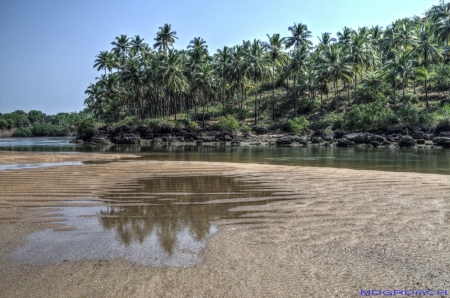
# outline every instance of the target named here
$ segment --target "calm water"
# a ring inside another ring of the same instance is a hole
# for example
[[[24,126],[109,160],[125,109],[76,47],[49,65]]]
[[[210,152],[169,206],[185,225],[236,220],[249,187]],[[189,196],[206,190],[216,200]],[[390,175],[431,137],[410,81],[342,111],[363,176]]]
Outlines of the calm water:
[[[79,202],[80,206],[75,205],[63,207],[56,213],[51,213],[55,221],[63,219],[66,227],[62,229],[47,229],[27,236],[27,243],[13,252],[10,256],[20,263],[43,264],[80,260],[124,258],[135,263],[160,267],[169,266],[191,266],[202,262],[201,252],[208,238],[218,230],[212,222],[219,219],[236,218],[242,216],[244,212],[229,211],[233,207],[265,204],[271,201],[294,198],[288,194],[278,195],[256,183],[225,176],[182,176],[142,180],[131,183],[117,184],[114,189],[107,190],[92,203],[93,206],[85,206],[86,202]]]
[[[285,148],[273,147],[227,147],[205,146],[152,146],[118,145],[102,147],[91,147],[83,145],[76,145],[68,142],[72,138],[64,137],[62,138],[6,138],[0,139],[0,155],[2,150],[13,151],[51,152],[80,152],[127,153],[140,154],[142,159],[158,160],[239,162],[289,165],[329,167],[391,171],[400,171],[443,174],[450,175],[450,149],[415,149],[359,148],[315,147]]]

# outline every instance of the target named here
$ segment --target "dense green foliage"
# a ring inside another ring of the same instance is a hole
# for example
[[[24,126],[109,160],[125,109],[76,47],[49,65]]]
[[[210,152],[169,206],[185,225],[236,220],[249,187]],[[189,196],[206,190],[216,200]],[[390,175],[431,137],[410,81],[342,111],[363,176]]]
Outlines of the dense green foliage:
[[[206,42],[200,37],[193,38],[186,49],[175,50],[176,33],[168,23],[158,29],[153,47],[145,42],[139,35],[130,38],[125,35],[116,38],[110,51],[101,51],[96,58],[94,67],[105,72],[87,88],[85,104],[97,120],[108,123],[126,123],[130,125],[147,118],[161,118],[174,117],[175,123],[179,114],[191,121],[207,120],[226,115],[232,115],[241,121],[251,116],[256,125],[259,120],[271,118],[296,118],[299,114],[307,117],[311,128],[343,128],[355,130],[377,129],[389,125],[435,125],[445,114],[440,104],[447,100],[450,81],[448,42],[450,38],[450,3],[441,2],[428,10],[423,17],[403,18],[384,28],[377,26],[354,29],[345,27],[334,36],[329,33],[322,33],[317,44],[313,47],[311,40],[312,35],[306,24],[296,23],[290,27],[288,36],[284,37],[278,33],[268,34],[266,41],[255,40],[217,50],[215,54],[210,54]],[[305,126],[292,120],[288,126],[295,130]],[[39,115],[35,115],[32,120],[39,119]]]
[[[70,129],[74,127],[75,123],[86,117],[86,113],[59,113],[55,115],[47,115],[41,111],[31,110],[28,114],[23,111],[19,110],[11,113],[0,114],[0,129],[10,129],[17,128],[13,136],[23,137],[38,136],[66,136],[70,134]]]
[[[233,115],[229,115],[225,116],[221,116],[220,119],[219,124],[220,122],[220,129],[224,131],[230,132],[235,131],[239,128],[239,123]]]
[[[309,128],[310,124],[308,120],[303,116],[302,117],[298,117],[291,119],[289,119],[285,122],[284,127],[285,130],[291,132],[295,133],[300,134],[304,131]]]
[[[82,119],[76,123],[76,128],[77,136],[82,139],[86,140],[94,134],[95,130],[95,124],[93,119],[91,118],[86,118]]]

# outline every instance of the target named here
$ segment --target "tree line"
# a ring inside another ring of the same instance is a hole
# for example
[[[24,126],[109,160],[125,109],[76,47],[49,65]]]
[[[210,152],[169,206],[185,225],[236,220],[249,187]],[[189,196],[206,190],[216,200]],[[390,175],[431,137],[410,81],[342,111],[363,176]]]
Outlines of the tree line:
[[[178,114],[192,112],[205,122],[205,107],[212,103],[220,103],[223,109],[237,113],[249,114],[249,106],[256,125],[263,108],[261,100],[262,91],[271,90],[269,109],[272,120],[276,118],[276,105],[281,98],[275,95],[276,88],[284,85],[292,117],[297,117],[301,102],[318,101],[318,111],[326,109],[326,100],[331,95],[335,113],[341,113],[342,101],[368,104],[382,97],[394,113],[408,103],[408,88],[423,89],[425,110],[430,109],[429,90],[436,90],[442,95],[448,90],[450,53],[448,44],[450,36],[450,3],[442,1],[433,6],[421,17],[404,18],[396,21],[385,28],[378,26],[353,28],[345,27],[333,36],[330,32],[321,33],[315,46],[312,42],[312,34],[305,23],[295,23],[288,28],[289,35],[283,38],[279,33],[267,34],[267,40],[246,41],[232,47],[224,47],[211,54],[205,41],[200,37],[193,38],[186,49],[174,49],[177,34],[169,24],[164,24],[156,34],[153,45],[149,45],[138,35],[131,38],[124,34],[114,39],[111,51],[101,51],[96,57],[94,67],[103,72],[85,91],[87,98],[85,102],[87,109],[96,119],[115,124],[127,116],[133,116],[139,119],[166,117],[173,115],[176,121]],[[447,96],[441,96],[442,100],[446,100]]]

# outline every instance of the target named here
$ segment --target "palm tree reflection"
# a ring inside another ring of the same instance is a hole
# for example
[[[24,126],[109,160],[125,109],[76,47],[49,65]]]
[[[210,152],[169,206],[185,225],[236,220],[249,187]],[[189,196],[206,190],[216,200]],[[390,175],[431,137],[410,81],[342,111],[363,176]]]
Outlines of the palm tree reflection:
[[[117,185],[117,189],[112,190],[102,198],[108,206],[106,210],[100,212],[100,220],[103,228],[116,231],[124,245],[128,246],[133,242],[143,243],[146,238],[154,233],[157,237],[160,245],[171,255],[177,242],[177,238],[182,230],[187,229],[195,241],[203,241],[211,230],[211,221],[217,219],[236,217],[240,216],[244,212],[230,212],[229,209],[237,206],[259,204],[266,203],[272,193],[268,191],[256,190],[257,184],[240,181],[230,177],[218,176],[189,176],[187,177],[166,177],[147,180],[142,180],[132,184]],[[223,203],[203,203],[212,200],[218,200],[234,198],[248,198],[250,197],[267,197],[267,200],[255,202]]]

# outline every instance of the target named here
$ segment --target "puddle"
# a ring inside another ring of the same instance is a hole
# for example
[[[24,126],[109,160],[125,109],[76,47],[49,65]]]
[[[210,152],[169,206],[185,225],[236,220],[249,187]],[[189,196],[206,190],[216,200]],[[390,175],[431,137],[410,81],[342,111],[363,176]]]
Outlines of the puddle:
[[[125,184],[118,184],[112,189],[107,190],[98,199],[104,206],[91,207],[63,207],[54,214],[55,221],[64,219],[66,227],[57,229],[49,229],[28,235],[26,244],[13,252],[11,256],[20,263],[43,264],[80,260],[124,258],[138,264],[160,267],[171,266],[191,267],[202,262],[202,251],[208,238],[218,230],[212,222],[219,219],[236,218],[248,212],[229,211],[233,207],[262,204],[281,199],[290,199],[289,195],[275,194],[278,190],[270,190],[256,183],[224,176],[185,176],[183,177],[165,177],[135,181]]]
[[[73,162],[68,162],[52,163],[48,163],[28,164],[16,164],[4,165],[0,165],[0,171],[7,170],[12,170],[29,169],[34,168],[51,167],[60,166],[79,165],[83,165],[84,163],[79,161],[75,161]]]

